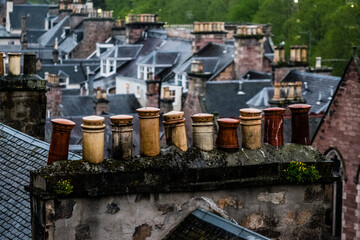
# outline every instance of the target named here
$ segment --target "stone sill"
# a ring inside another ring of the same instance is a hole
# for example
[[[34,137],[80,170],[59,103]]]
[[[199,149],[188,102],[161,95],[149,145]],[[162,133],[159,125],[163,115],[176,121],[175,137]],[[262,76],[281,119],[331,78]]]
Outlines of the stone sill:
[[[32,172],[30,186],[26,189],[35,195],[45,199],[64,198],[85,197],[137,193],[205,191],[210,190],[269,185],[294,185],[281,177],[282,171],[287,168],[290,162],[297,159],[317,167],[322,177],[317,183],[331,183],[336,180],[332,171],[332,161],[328,161],[315,149],[310,146],[305,146],[294,144],[289,144],[279,149],[265,144],[261,150],[240,150],[234,153],[227,153],[217,150],[210,152],[203,152],[191,147],[187,153],[183,153],[172,147],[166,149],[157,157],[136,157],[129,161],[118,161],[109,159],[98,165],[90,164],[83,161],[62,161]],[[74,188],[74,192],[66,196],[58,195],[54,192],[54,187],[59,180],[69,179]]]

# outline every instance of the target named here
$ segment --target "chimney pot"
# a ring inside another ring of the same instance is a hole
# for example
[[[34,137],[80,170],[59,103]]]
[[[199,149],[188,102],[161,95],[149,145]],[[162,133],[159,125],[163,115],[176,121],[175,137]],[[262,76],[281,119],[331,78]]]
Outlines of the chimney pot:
[[[285,112],[284,108],[273,107],[275,108],[268,108],[263,110],[264,112],[265,119],[264,130],[264,143],[268,143],[276,147],[282,146],[283,144],[283,117]]]
[[[5,56],[3,52],[0,52],[0,76],[4,76],[5,72],[5,65],[4,60]]]
[[[273,100],[280,100],[281,97],[280,92],[281,83],[274,83],[274,95]]]
[[[289,82],[288,85],[288,90],[289,88],[287,98],[289,100],[294,100],[295,94],[295,84],[293,82]]]
[[[199,61],[197,61],[193,60],[191,64],[191,72],[194,73],[202,73],[203,71],[203,64]]]
[[[274,49],[274,55],[273,62],[276,63],[280,62],[280,48],[277,46],[275,46]]]
[[[21,72],[21,53],[8,53],[9,62],[8,65],[8,75],[12,75],[19,76]]]
[[[73,128],[76,124],[74,122],[66,119],[55,119],[51,120],[53,128],[51,139],[49,152],[47,165],[51,165],[52,163],[56,161],[67,160],[68,158],[68,154],[70,138],[70,133]]]
[[[120,160],[121,159],[126,160],[131,159],[132,155],[132,134],[133,130],[132,126],[133,124],[132,119],[133,121],[133,116],[127,115],[116,115],[110,117],[112,129],[112,148],[113,158],[116,159]]]
[[[240,121],[239,119],[225,118],[220,118],[217,120],[219,127],[219,129],[216,140],[216,146],[221,149],[225,151],[234,151],[238,150],[239,146],[238,141],[237,129],[239,125]]]
[[[297,81],[296,83],[295,81],[295,98],[299,100],[303,99],[302,98],[302,83],[301,81]]]
[[[317,69],[321,68],[321,64],[322,58],[320,57],[316,57],[316,61],[315,68],[319,68]]]
[[[136,110],[139,116],[140,134],[140,154],[143,156],[157,156],[160,152],[160,144],[159,121],[159,115],[160,109],[152,107],[143,107],[145,108],[140,108]]]
[[[83,123],[81,126],[82,128],[83,140],[82,138],[83,144],[83,159],[88,162],[96,164],[103,162],[104,158],[104,132],[105,130],[104,117],[96,116],[92,116],[82,117]]]
[[[308,46],[304,45],[300,47],[301,53],[301,62],[306,63],[307,61],[307,47]]]
[[[164,121],[163,122],[165,130],[167,144],[170,145],[174,145],[182,151],[187,151],[187,142],[185,126],[184,112],[178,111],[173,111],[163,114]]]
[[[37,59],[36,57],[36,53],[24,53],[24,62],[23,71],[24,75],[32,75],[36,74],[36,63]]]
[[[296,46],[291,46],[290,49],[290,60],[291,62],[295,62],[296,60]]]
[[[309,119],[308,114],[311,107],[311,105],[305,104],[294,104],[289,106],[288,106],[292,114],[292,131],[291,142],[306,145],[310,145],[309,128]]]
[[[262,118],[260,110],[253,108],[242,108],[244,109],[240,109],[241,128],[242,132],[242,146],[243,148],[252,149],[257,149],[261,148],[261,118]]]
[[[213,143],[214,138],[213,133],[213,122],[214,114],[201,113],[199,114],[195,114],[191,116],[193,123],[192,122],[193,132],[193,146],[203,151],[212,151],[214,147],[214,141]]]

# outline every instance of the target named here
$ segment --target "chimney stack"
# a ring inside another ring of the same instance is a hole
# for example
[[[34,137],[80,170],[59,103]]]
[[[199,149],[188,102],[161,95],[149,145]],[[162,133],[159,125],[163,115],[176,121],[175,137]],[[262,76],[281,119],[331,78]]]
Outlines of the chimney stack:
[[[27,37],[26,28],[26,16],[22,16],[21,21],[21,37],[20,41],[21,41],[22,50],[26,50],[28,47]]]
[[[49,152],[47,165],[50,165],[56,161],[67,160],[68,160],[68,152],[69,148],[70,136],[71,131],[75,125],[75,123],[69,120],[65,119],[55,119],[51,120],[53,128],[51,139]]]
[[[219,126],[219,130],[217,135],[216,144],[217,147],[225,151],[234,151],[238,150],[239,146],[238,141],[237,129],[239,125],[240,121],[239,119],[225,118],[219,118],[217,121]]]
[[[8,53],[8,75],[10,75],[19,76],[21,73],[21,53]]]
[[[144,36],[144,32],[148,30],[149,29],[162,29],[164,25],[164,23],[158,21],[158,15],[154,14],[129,14],[126,18],[125,29],[126,27],[126,44],[133,44],[137,41],[142,37]]]
[[[243,148],[252,149],[257,149],[261,148],[261,118],[262,120],[261,112],[260,110],[253,108],[242,108],[244,109],[240,109],[240,113],[242,137],[242,146]]]
[[[58,43],[58,39],[56,38],[55,37],[55,42],[53,52],[52,51],[53,57],[53,63],[56,64],[60,62],[59,59]]]
[[[112,150],[113,158],[119,160],[126,160],[131,159],[132,155],[132,146],[133,148],[132,139],[132,134],[133,130],[132,125],[133,116],[127,115],[116,115],[110,117],[112,129]]]
[[[192,42],[192,52],[195,53],[197,52],[209,43],[215,43],[224,44],[226,39],[227,32],[225,30],[225,23],[223,22],[194,22],[194,30],[191,34],[195,35],[194,36]]]
[[[83,143],[82,155],[84,160],[90,163],[98,164],[104,161],[104,132],[105,130],[104,117],[96,116],[88,116],[82,118],[83,124],[81,125],[83,137],[82,141]]]
[[[101,90],[99,86],[97,89],[96,98],[94,101],[94,114],[96,115],[100,115],[109,113],[110,109],[109,102],[109,100],[107,100],[107,96],[106,91],[105,89]]]
[[[311,105],[303,104],[295,104],[288,106],[291,112],[292,116],[292,131],[291,142],[306,145],[310,145],[309,128],[309,119],[308,114],[311,107]]]
[[[283,117],[286,109],[282,108],[275,107],[273,108],[268,108],[263,110],[264,112],[265,119],[264,130],[264,143],[268,143],[276,147],[279,147],[283,145]]]
[[[167,145],[173,145],[180,149],[180,150],[184,152],[187,151],[187,140],[185,128],[185,119],[183,118],[184,114],[184,112],[176,111],[172,111],[167,113],[163,114],[164,121],[163,122],[165,130],[166,138]]]
[[[322,65],[321,61],[322,63],[322,58],[320,57],[316,57],[316,61],[315,68],[319,68],[318,69],[322,67],[321,63]]]
[[[145,108],[140,108],[136,110],[139,116],[140,134],[140,154],[143,156],[156,156],[160,154],[160,143],[159,120],[159,115],[160,109],[151,107],[143,107]]]
[[[212,151],[214,147],[214,141],[213,143],[214,138],[213,133],[214,129],[213,128],[213,122],[214,114],[201,113],[199,114],[195,114],[191,116],[193,123],[192,122],[193,132],[193,146],[203,151]]]
[[[36,57],[36,53],[24,53],[24,57],[23,74],[26,75],[35,75],[36,73],[36,63],[37,59]]]
[[[146,104],[147,107],[159,107],[159,87],[160,81],[156,79],[155,81],[154,78],[154,74],[153,72],[149,72],[147,76],[146,84],[147,86],[147,90],[146,95],[147,99]]]

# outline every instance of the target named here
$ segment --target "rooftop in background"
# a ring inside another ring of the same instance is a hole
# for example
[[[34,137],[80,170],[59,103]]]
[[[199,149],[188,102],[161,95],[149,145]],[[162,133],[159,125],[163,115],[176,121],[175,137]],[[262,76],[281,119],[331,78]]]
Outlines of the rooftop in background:
[[[14,11],[10,12],[10,18],[11,28],[14,29],[21,29],[21,20],[22,16],[26,16],[26,28],[29,29],[45,29],[45,20],[46,22],[48,12],[50,7],[53,7],[53,5],[39,4],[16,4],[13,6],[13,10]]]
[[[31,227],[30,204],[30,198],[28,193],[23,188],[30,183],[30,171],[46,165],[48,156],[49,144],[34,138],[0,123],[0,162],[1,166],[0,177],[3,181],[0,181],[1,203],[0,210],[0,233],[1,239],[7,240],[20,239],[24,240],[31,239]],[[69,159],[74,160],[82,159],[76,154],[69,153]]]

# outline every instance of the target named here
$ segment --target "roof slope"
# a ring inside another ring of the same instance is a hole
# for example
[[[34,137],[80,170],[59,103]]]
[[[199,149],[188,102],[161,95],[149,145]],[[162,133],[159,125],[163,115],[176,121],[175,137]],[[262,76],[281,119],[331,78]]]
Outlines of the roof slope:
[[[24,186],[28,185],[30,180],[30,171],[34,170],[46,165],[48,154],[49,144],[34,138],[0,123],[0,184],[0,239],[7,240],[20,239],[24,240],[31,239],[31,227],[30,204],[30,198],[28,193],[24,190]],[[69,160],[76,160],[81,159],[81,157],[69,152]]]
[[[26,16],[26,28],[29,29],[45,29],[45,20],[46,20],[49,8],[52,5],[38,4],[15,4],[13,7],[13,12],[10,12],[10,18],[11,28],[14,29],[21,29],[21,20],[22,16]]]
[[[172,231],[163,239],[166,240],[173,240],[184,239],[190,240],[207,239],[216,239],[239,240],[244,240],[248,239],[255,240],[269,240],[269,239],[261,235],[251,231],[232,222],[207,211],[198,208],[189,215]]]
[[[55,39],[58,38],[59,40],[63,32],[63,26],[68,25],[70,21],[70,17],[67,16],[63,19],[57,24],[52,28],[46,32],[46,33],[39,37],[38,41],[41,46],[46,47],[53,47],[55,43]]]

